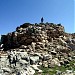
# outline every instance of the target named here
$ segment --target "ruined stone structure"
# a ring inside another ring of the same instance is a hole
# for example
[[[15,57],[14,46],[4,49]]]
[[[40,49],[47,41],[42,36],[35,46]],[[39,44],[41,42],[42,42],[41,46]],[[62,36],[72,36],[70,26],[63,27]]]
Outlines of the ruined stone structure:
[[[56,66],[54,65],[61,66],[62,64],[65,65],[63,64],[68,64],[72,59],[73,57],[74,59],[75,53],[75,36],[74,32],[73,34],[66,33],[64,27],[60,24],[48,23],[44,23],[36,24],[38,23],[33,24],[27,23],[25,23],[19,27],[16,28],[16,31],[12,32],[13,33],[9,33],[6,35],[2,35],[1,40],[2,45],[4,45],[0,48],[1,52],[0,50],[1,61],[0,62],[3,62],[3,65],[0,70],[1,70],[1,74],[3,70],[4,71],[10,75],[10,74],[13,75],[12,73],[15,73],[15,75],[18,75],[19,71],[20,73],[20,75],[25,75],[25,74],[29,75],[33,75],[35,72],[35,70],[38,70],[38,72],[42,72],[42,70],[41,70],[36,66],[40,65],[38,66],[48,67],[50,68]],[[10,61],[6,60],[9,54],[11,55],[11,64],[9,67],[9,62]],[[13,61],[13,57],[14,58],[16,66],[16,68]],[[4,60],[1,59],[5,58],[4,59]],[[5,62],[6,64],[6,65],[4,64]],[[34,70],[32,69],[33,67],[34,69]],[[5,60],[6,62],[3,61]],[[7,68],[2,68],[5,67]],[[6,50],[6,54],[5,52]]]

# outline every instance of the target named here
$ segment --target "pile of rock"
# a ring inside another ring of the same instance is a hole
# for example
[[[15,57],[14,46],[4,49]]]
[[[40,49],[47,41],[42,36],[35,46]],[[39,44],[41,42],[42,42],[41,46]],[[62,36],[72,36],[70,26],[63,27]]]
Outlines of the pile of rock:
[[[22,75],[21,73],[24,73],[24,75],[30,73],[30,75],[35,73],[35,70],[39,71],[37,72],[42,72],[41,70],[37,68],[38,64],[39,66],[48,67],[54,67],[55,65],[59,66],[68,64],[69,62],[69,61],[73,60],[72,57],[75,56],[74,52],[75,48],[75,39],[73,34],[71,34],[65,33],[64,27],[60,24],[46,23],[34,24],[26,23],[22,25],[21,26],[16,28],[16,31],[12,32],[13,33],[9,33],[6,35],[2,35],[1,42],[2,43],[0,48],[1,52],[3,50],[7,52],[7,56],[2,57],[2,55],[0,55],[1,57],[1,62],[0,60],[1,64],[2,62],[4,63],[0,70],[2,74],[4,70],[7,74],[7,72],[12,75],[12,73],[16,73],[14,74],[18,75],[19,71],[20,69],[20,73]],[[8,69],[6,70],[5,67],[10,69]],[[10,63],[11,65],[9,66]],[[9,59],[8,57],[9,55]],[[2,61],[3,60],[5,61]],[[10,62],[11,60],[11,63]]]

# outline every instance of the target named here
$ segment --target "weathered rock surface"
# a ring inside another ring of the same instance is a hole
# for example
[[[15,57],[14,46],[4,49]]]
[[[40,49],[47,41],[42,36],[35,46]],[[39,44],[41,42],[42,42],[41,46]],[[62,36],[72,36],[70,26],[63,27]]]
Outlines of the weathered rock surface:
[[[21,26],[16,28],[16,31],[12,32],[13,33],[9,33],[6,35],[2,35],[1,42],[0,51],[1,49],[0,54],[0,74],[3,75],[33,75],[35,72],[36,69],[38,72],[42,72],[37,66],[37,65],[45,67],[54,67],[55,65],[59,66],[68,64],[69,62],[69,61],[73,60],[73,56],[75,56],[75,36],[74,32],[73,34],[66,33],[63,26],[60,24],[46,23],[34,24],[26,23],[22,25]]]

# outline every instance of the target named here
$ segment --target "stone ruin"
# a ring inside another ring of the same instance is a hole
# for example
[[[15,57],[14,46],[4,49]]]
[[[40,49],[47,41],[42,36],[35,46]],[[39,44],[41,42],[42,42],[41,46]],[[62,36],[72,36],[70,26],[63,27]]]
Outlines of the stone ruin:
[[[64,28],[61,24],[47,23],[42,23],[36,24],[38,23],[33,24],[27,23],[25,23],[19,27],[16,28],[16,31],[9,33],[6,35],[2,35],[1,39],[0,54],[0,71],[1,75],[32,75],[34,74],[36,70],[40,73],[43,71],[39,69],[38,66],[49,67],[54,67],[55,65],[59,66],[64,65],[69,63],[69,61],[71,61],[75,54],[74,55],[75,51],[75,36],[74,32],[73,34],[66,33]],[[11,60],[11,62],[8,57],[10,54]],[[13,61],[16,60],[16,62]]]

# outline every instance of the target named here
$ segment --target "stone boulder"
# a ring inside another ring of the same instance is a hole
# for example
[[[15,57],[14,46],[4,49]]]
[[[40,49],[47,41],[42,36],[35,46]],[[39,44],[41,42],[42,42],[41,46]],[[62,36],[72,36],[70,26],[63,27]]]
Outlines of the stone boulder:
[[[54,58],[51,62],[51,66],[57,65],[58,66],[62,66],[60,64],[60,60],[59,62],[58,58]]]

